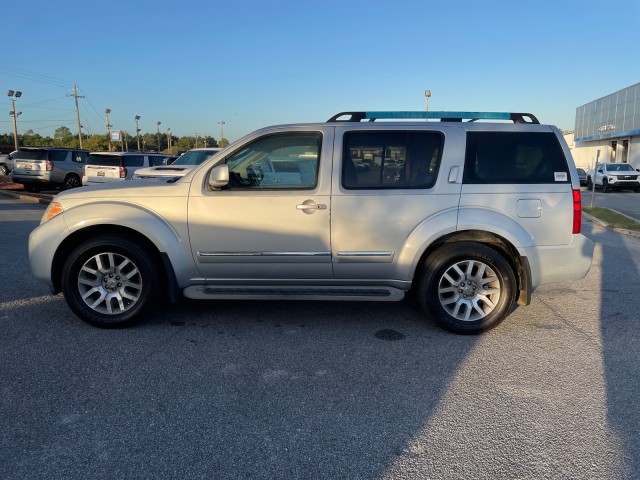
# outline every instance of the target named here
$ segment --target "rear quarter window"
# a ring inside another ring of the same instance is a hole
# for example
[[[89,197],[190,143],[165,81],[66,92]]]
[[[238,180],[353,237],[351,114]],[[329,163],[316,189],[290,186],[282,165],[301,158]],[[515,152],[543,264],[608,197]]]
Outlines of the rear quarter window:
[[[57,150],[50,150],[49,153],[49,160],[53,161],[54,162],[62,162],[66,160],[69,153],[69,151]]]
[[[468,132],[463,183],[472,184],[507,184],[570,183],[570,178],[567,162],[560,144],[554,133],[538,132]]]

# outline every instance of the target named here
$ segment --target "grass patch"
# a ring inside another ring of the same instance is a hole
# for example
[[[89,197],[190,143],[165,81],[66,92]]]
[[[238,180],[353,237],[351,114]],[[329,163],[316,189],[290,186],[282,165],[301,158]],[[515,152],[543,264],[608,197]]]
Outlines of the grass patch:
[[[611,227],[615,228],[619,228],[636,231],[640,231],[640,222],[636,221],[607,208],[599,207],[583,207],[583,211],[606,223]]]

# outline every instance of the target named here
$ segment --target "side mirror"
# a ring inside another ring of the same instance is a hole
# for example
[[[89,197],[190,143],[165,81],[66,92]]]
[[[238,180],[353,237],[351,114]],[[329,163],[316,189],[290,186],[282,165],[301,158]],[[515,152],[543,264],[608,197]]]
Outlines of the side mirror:
[[[211,189],[216,190],[220,189],[225,186],[229,183],[229,170],[228,165],[224,164],[216,166],[212,169],[209,175],[208,180],[208,184]]]

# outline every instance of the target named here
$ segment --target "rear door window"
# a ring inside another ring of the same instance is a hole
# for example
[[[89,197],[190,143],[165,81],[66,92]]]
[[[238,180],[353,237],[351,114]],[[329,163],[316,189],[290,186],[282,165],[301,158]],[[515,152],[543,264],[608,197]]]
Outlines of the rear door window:
[[[342,171],[342,185],[348,189],[384,189],[429,188],[434,185],[440,161],[443,141],[443,135],[437,132],[349,132],[345,134]]]
[[[538,132],[467,132],[467,147],[463,183],[472,184],[526,184],[549,183],[570,183],[570,178],[567,163],[560,144],[554,133]]]

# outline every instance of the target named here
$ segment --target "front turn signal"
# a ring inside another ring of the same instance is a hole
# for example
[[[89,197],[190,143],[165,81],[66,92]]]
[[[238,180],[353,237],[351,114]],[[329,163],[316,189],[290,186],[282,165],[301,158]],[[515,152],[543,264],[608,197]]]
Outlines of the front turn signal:
[[[42,224],[61,213],[64,211],[62,205],[58,202],[51,202],[45,211],[40,223]]]

